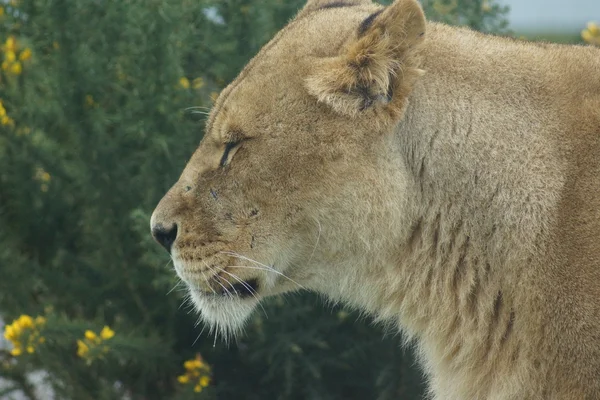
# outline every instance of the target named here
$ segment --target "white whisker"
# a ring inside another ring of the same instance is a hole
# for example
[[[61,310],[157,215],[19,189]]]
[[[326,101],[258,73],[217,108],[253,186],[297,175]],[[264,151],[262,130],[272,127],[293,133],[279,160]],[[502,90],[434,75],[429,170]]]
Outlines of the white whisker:
[[[213,280],[220,286],[224,289],[225,292],[228,297],[233,298],[234,296],[221,282],[220,283],[218,279]]]
[[[275,273],[290,281],[295,284],[302,289],[306,290],[306,288],[291,278],[290,278],[282,273],[272,268],[256,267],[241,265],[233,265],[229,267],[238,268],[244,268],[251,269],[262,270]]]
[[[167,296],[175,290],[182,282],[181,280],[178,280],[176,284],[174,285],[172,289],[171,289],[166,293],[166,297]]]
[[[213,293],[214,294],[216,295],[216,291],[212,288],[212,286],[209,281],[204,274],[205,271],[201,271],[201,274],[207,285]]]
[[[320,240],[322,229],[322,227],[319,221],[317,220],[316,220],[319,229],[317,239],[313,248],[311,255],[308,260],[307,265],[310,264],[311,261],[314,255]]]
[[[257,301],[259,306],[260,306],[264,313],[266,318],[268,318],[266,311],[262,305],[260,301],[256,295],[257,294],[255,290],[249,285],[234,274],[230,273],[224,269],[219,267],[215,267],[219,270],[229,275],[235,279],[244,286]]]
[[[211,109],[210,107],[196,106],[192,106],[184,109],[184,111],[196,110],[200,109],[210,111]]]

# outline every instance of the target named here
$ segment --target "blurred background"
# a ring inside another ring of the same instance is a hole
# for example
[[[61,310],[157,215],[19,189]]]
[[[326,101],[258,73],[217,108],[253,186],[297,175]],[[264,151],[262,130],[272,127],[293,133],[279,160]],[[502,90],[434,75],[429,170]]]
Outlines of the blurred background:
[[[211,107],[214,98],[266,41],[290,19],[303,4],[304,0],[19,0],[0,2],[0,332],[0,399],[244,399],[419,399],[423,392],[423,380],[409,349],[400,348],[401,338],[344,308],[325,306],[318,297],[308,294],[273,299],[265,304],[265,313],[255,313],[243,337],[228,347],[203,332],[182,288],[177,286],[167,254],[149,237],[149,218],[155,205],[176,179],[202,137],[205,116],[188,107]],[[574,43],[600,43],[600,31],[593,21],[600,21],[600,3],[596,0],[530,0],[424,0],[428,18],[497,34]]]

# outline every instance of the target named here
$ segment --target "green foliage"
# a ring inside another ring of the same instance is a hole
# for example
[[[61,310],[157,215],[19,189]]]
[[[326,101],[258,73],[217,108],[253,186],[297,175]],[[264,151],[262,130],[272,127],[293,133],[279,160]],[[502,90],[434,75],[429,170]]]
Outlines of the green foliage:
[[[229,347],[200,332],[193,314],[176,284],[168,258],[149,237],[149,217],[157,202],[175,180],[202,136],[204,111],[211,106],[211,97],[233,79],[246,62],[301,7],[304,1],[264,0],[133,0],[127,1],[23,0],[4,5],[0,24],[1,56],[0,100],[0,312],[8,324],[21,315],[45,316],[46,322],[37,328],[45,340],[18,355],[0,349],[0,374],[33,399],[34,394],[25,374],[41,368],[49,373],[49,383],[60,399],[108,399],[223,398],[264,399],[415,398],[422,389],[420,373],[412,368],[414,360],[400,348],[397,336],[381,339],[383,330],[337,307],[326,308],[311,294],[267,302],[264,314],[257,313],[241,341]],[[424,2],[430,18],[500,33],[505,27],[504,10],[491,1]],[[195,359],[199,353],[211,367],[212,382],[199,393],[177,379],[186,373],[183,361]],[[98,334],[106,324],[115,331],[114,337],[99,342],[97,350],[81,351],[87,330]]]

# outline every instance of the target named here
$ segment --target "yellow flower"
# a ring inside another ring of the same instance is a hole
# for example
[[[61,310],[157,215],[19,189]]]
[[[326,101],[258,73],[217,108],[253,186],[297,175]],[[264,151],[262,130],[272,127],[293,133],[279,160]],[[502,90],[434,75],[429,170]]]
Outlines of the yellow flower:
[[[101,338],[105,340],[111,339],[115,334],[116,333],[107,326],[104,326],[100,333]]]
[[[78,346],[77,350],[77,354],[79,357],[83,357],[87,355],[89,352],[89,347],[86,343],[81,340],[77,340],[77,346]]]
[[[190,87],[190,83],[187,77],[181,77],[179,81],[179,85],[184,89],[188,89]]]
[[[210,383],[210,378],[208,376],[204,376],[200,378],[199,385],[203,387],[207,387]]]
[[[192,82],[192,87],[195,89],[199,89],[203,87],[204,85],[204,83],[203,78],[199,77],[196,77]]]
[[[33,319],[28,315],[21,315],[18,319],[17,321],[19,325],[23,328],[29,328],[33,327]]]
[[[59,43],[55,41],[53,43],[53,48],[56,50],[58,50],[60,47]]]
[[[5,54],[5,60],[10,63],[14,62],[16,59],[16,54],[15,52],[11,50],[7,50]]]
[[[51,175],[46,171],[42,168],[38,167],[36,170],[34,178],[39,181],[43,183],[48,183],[51,179]],[[89,331],[91,334],[95,334],[93,332]],[[86,338],[87,336],[87,331],[86,333]]]
[[[14,75],[18,75],[22,73],[22,66],[20,62],[16,62],[11,65],[10,70]]]
[[[481,6],[483,12],[487,12],[491,11],[491,7],[488,1],[486,0],[484,0]]]
[[[16,357],[23,354],[23,350],[30,354],[35,351],[35,345],[38,343],[42,343],[46,340],[40,337],[40,333],[37,328],[45,323],[45,319],[42,317],[38,317],[34,319],[31,316],[23,314],[18,317],[13,323],[5,327],[4,337],[12,343],[13,347],[11,354]],[[26,342],[22,343],[24,339]]]
[[[195,359],[193,360],[189,360],[185,362],[184,363],[184,367],[188,370],[193,370],[202,368],[204,365],[201,360]]]
[[[47,184],[43,184],[40,186],[40,190],[45,193],[46,192],[49,190],[49,186]]]
[[[198,393],[202,391],[202,387],[200,385],[196,385],[194,388],[194,392]]]
[[[595,45],[600,46],[600,28],[595,22],[591,22],[587,24],[587,29],[585,29],[581,32],[581,36],[585,42]]]
[[[1,17],[3,16],[5,12],[4,11],[4,7],[0,7],[0,17]]]
[[[97,337],[97,336],[94,332],[90,330],[86,330],[84,334],[85,338],[91,341],[94,341]]]
[[[40,337],[38,341],[41,345],[42,344],[46,342],[46,339],[44,337]]]
[[[7,340],[12,341],[17,338],[16,337],[15,333],[14,326],[10,325],[8,325],[5,327],[4,338]]]
[[[345,311],[342,310],[337,313],[337,316],[340,321],[344,321],[349,315],[349,313]]]
[[[14,125],[14,121],[9,117],[6,115],[0,117],[0,122],[2,125],[6,125],[10,126]]]
[[[19,55],[19,60],[23,61],[27,61],[28,60],[32,57],[32,53],[31,49],[27,48],[25,48]]]
[[[86,95],[85,98],[85,102],[87,106],[92,107],[96,105],[96,103],[92,96],[93,95]]]
[[[182,384],[185,384],[189,382],[189,376],[187,375],[182,375],[177,377],[178,382]]]
[[[10,65],[7,61],[3,61],[1,65],[1,67],[3,70],[7,70],[10,66]]]
[[[14,36],[9,36],[6,41],[4,46],[6,52],[12,51],[14,53],[17,49],[17,42]]]

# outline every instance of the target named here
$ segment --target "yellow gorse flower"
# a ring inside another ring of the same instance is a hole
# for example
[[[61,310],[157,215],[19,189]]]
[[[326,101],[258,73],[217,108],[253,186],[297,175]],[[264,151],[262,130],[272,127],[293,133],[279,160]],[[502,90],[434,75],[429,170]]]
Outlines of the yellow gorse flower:
[[[84,357],[88,354],[89,350],[89,346],[83,341],[81,340],[77,340],[77,355],[80,357]]]
[[[10,353],[15,357],[22,355],[24,351],[30,354],[35,352],[35,346],[45,342],[44,338],[41,334],[41,329],[45,324],[47,320],[43,317],[36,317],[35,319],[28,315],[22,315],[11,324],[6,326],[4,332],[4,338],[12,344],[13,348]]]
[[[84,334],[85,338],[91,341],[95,341],[97,339],[97,335],[92,331],[90,330],[86,330]]]
[[[3,104],[2,100],[0,100],[0,123],[1,125],[13,127],[14,125],[14,120],[7,115],[7,112]]]
[[[5,60],[9,63],[11,63],[15,61],[16,59],[16,54],[15,52],[11,50],[7,50],[5,53]]]
[[[35,172],[34,179],[39,182],[40,182],[42,191],[44,191],[44,192],[48,190],[48,185],[52,178],[50,174],[42,168],[38,167]]]
[[[4,47],[4,51],[7,52],[12,51],[13,53],[16,52],[17,48],[17,42],[13,35],[9,36],[5,42]]]
[[[100,333],[100,337],[104,340],[107,340],[112,338],[115,334],[116,333],[107,326],[104,326]]]
[[[32,52],[31,49],[27,48],[25,48],[19,55],[19,60],[24,61],[30,60],[32,56]]]
[[[89,94],[85,96],[85,103],[87,107],[94,108],[98,107],[98,104],[94,99],[92,95]]]
[[[2,69],[7,72],[14,75],[19,75],[23,72],[23,67],[20,61],[26,61],[30,59],[32,55],[31,49],[25,48],[17,57],[18,49],[18,45],[17,41],[14,36],[9,36],[6,40],[3,46],[4,54],[4,59],[1,65]]]
[[[186,371],[185,374],[178,376],[177,379],[179,383],[184,384],[192,383],[194,392],[200,392],[211,383],[210,372],[210,367],[204,363],[200,355],[198,354],[195,359],[185,361],[183,365]]]
[[[203,78],[199,77],[196,77],[192,82],[192,87],[195,89],[199,89],[203,87],[204,86],[204,82]]]
[[[586,29],[581,32],[581,36],[585,42],[591,44],[595,45],[600,46],[600,26],[593,22],[589,22]]]
[[[14,62],[10,67],[10,72],[15,75],[20,75],[22,72],[22,66],[20,62]]]
[[[114,337],[115,333],[110,327],[104,326],[99,334],[91,330],[86,330],[84,333],[84,338],[77,341],[77,355],[80,357],[85,359],[87,364],[91,364],[95,359],[102,358],[105,353],[107,353],[110,349],[104,342]]]
[[[185,77],[181,77],[179,80],[179,84],[181,88],[185,89],[189,89],[190,85],[189,79]]]

